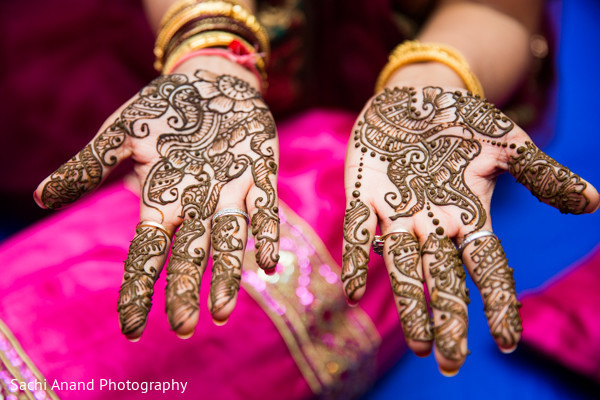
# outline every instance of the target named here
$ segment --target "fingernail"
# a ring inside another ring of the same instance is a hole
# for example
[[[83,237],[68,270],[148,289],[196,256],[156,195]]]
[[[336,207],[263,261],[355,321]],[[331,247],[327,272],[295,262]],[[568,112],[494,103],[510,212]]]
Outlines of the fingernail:
[[[263,270],[266,275],[271,276],[275,274],[276,272],[276,267],[274,267],[270,269],[265,269]]]
[[[514,346],[507,348],[505,348],[499,347],[500,351],[505,354],[509,354],[514,352],[517,348],[517,344],[514,345]]]
[[[188,339],[193,336],[194,332],[195,331],[191,331],[191,332],[185,334],[181,334],[177,332],[176,333],[176,334],[179,338],[184,340],[187,339]]]
[[[348,306],[353,308],[358,306],[358,301],[355,301],[350,299],[346,299],[346,303],[347,301]]]
[[[457,375],[459,371],[459,369],[453,370],[446,370],[441,367],[439,367],[439,370],[442,375],[446,377],[452,377]]]
[[[137,342],[141,339],[141,335],[140,337],[134,338],[126,337],[128,341],[133,342],[131,343],[135,343]]]
[[[33,193],[33,198],[36,203],[40,208],[44,209],[48,209],[48,207],[46,207],[38,196],[37,194],[37,190],[36,189]]]
[[[418,352],[414,352],[414,353],[417,357],[424,358],[428,357],[432,352],[432,351],[430,348],[428,351]]]
[[[212,319],[214,324],[218,326],[224,326],[228,321],[228,319],[226,319],[222,321],[217,320],[214,318]]]

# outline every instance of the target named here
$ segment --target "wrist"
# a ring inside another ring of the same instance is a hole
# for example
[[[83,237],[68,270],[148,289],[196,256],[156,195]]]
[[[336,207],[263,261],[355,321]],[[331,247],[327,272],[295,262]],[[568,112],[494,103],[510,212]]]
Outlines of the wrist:
[[[437,62],[424,62],[407,65],[400,68],[391,74],[385,85],[387,88],[409,86],[413,87],[418,86],[436,86],[457,88],[466,89],[464,82],[452,69],[445,65]]]
[[[246,68],[235,62],[223,57],[212,55],[198,55],[188,59],[179,64],[171,73],[191,74],[195,73],[198,69],[206,70],[221,75],[231,75],[247,82],[251,87],[260,92],[261,84],[256,75]]]

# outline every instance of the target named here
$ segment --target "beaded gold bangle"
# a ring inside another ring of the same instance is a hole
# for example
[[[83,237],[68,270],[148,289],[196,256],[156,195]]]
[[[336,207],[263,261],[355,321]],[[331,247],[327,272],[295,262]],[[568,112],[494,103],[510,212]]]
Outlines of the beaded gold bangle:
[[[467,89],[474,94],[484,97],[484,92],[480,82],[470,68],[465,58],[455,49],[446,45],[435,43],[421,43],[417,41],[405,41],[394,49],[390,55],[387,63],[379,74],[375,87],[375,92],[380,92],[393,73],[402,67],[410,64],[431,61],[438,62],[443,64],[454,70],[464,83]]]
[[[157,59],[155,67],[161,71],[166,54],[165,50],[173,36],[183,27],[190,22],[198,18],[219,16],[229,18],[238,22],[246,26],[255,36],[257,40],[257,44],[260,52],[264,53],[265,59],[268,59],[269,51],[269,43],[267,33],[254,16],[247,10],[238,3],[221,0],[200,2],[187,0],[183,0],[182,3],[177,2],[167,12],[156,39],[154,53]]]

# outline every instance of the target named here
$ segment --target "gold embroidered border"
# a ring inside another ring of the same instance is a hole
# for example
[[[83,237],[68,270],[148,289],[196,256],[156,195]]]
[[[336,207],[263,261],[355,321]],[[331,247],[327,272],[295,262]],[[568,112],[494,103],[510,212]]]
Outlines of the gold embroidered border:
[[[33,400],[49,399],[58,400],[57,395],[50,389],[32,391],[28,389],[24,390],[18,389],[17,391],[11,390],[11,381],[16,378],[19,383],[29,383],[32,385],[36,382],[46,382],[44,377],[24,351],[16,338],[5,324],[0,319],[0,369],[10,376],[4,380],[0,380],[0,392],[5,398],[9,395],[13,395],[20,399],[25,398]]]
[[[280,204],[281,222],[280,260],[277,273],[271,278],[258,269],[254,260],[253,247],[249,240],[245,258],[242,286],[262,307],[277,327],[305,379],[313,391],[323,397],[351,398],[364,392],[375,378],[375,356],[381,341],[379,334],[367,314],[359,308],[349,308],[345,302],[339,277],[341,269],[335,262],[322,241],[309,225],[298,216],[286,204]]]

